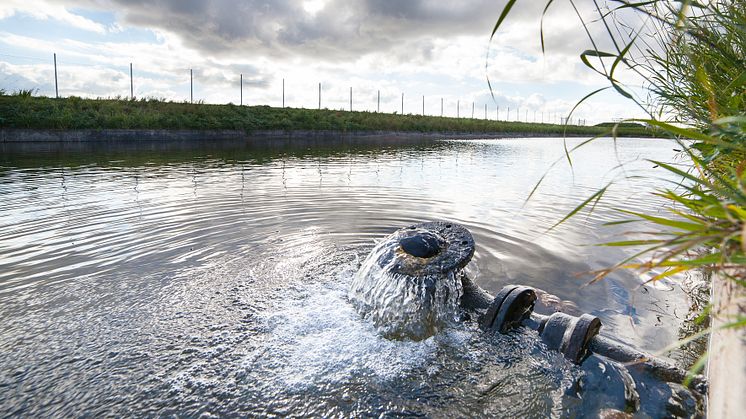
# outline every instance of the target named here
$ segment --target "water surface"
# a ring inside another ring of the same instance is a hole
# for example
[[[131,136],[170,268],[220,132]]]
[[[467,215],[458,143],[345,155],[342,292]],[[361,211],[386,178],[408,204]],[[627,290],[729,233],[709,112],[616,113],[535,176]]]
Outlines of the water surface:
[[[0,414],[28,416],[258,415],[267,416],[496,416],[527,417],[596,415],[600,408],[628,409],[619,386],[592,380],[624,381],[614,365],[593,357],[580,369],[545,348],[531,331],[488,337],[467,321],[422,342],[384,340],[372,325],[362,320],[347,299],[347,288],[360,262],[380,238],[407,224],[443,218],[463,224],[473,233],[478,249],[466,272],[492,294],[507,284],[528,284],[555,295],[537,309],[546,313],[558,308],[600,316],[604,333],[647,351],[658,351],[692,330],[697,300],[689,296],[697,278],[676,277],[641,286],[649,278],[622,271],[590,287],[581,273],[606,267],[629,255],[629,250],[588,245],[615,238],[630,225],[602,228],[601,224],[620,218],[614,207],[658,214],[662,206],[648,191],[665,185],[664,172],[643,159],[677,161],[673,142],[645,139],[599,140],[576,153],[572,170],[565,162],[552,169],[530,201],[524,199],[553,162],[564,154],[561,138],[454,141],[278,141],[234,144],[190,143],[0,145],[0,386]],[[643,413],[659,416],[670,388],[636,376]],[[607,198],[591,215],[579,215],[549,233],[545,231],[591,194],[614,180]],[[681,366],[689,366],[697,356],[696,347],[667,354]],[[586,383],[579,398],[578,381]]]

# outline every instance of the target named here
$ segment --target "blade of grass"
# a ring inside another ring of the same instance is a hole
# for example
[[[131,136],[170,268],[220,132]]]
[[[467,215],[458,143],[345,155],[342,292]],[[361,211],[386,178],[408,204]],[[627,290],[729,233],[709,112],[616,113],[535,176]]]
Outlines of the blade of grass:
[[[602,188],[597,191],[583,202],[576,207],[562,219],[556,223],[544,232],[546,233],[552,230],[569,219],[584,208],[591,202],[595,200],[599,200],[607,190],[610,184],[606,184],[608,185]]]

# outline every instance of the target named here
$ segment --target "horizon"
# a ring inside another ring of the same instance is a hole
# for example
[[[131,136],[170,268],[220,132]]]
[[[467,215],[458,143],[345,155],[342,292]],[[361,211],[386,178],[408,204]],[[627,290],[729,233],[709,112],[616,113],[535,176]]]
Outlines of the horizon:
[[[380,113],[400,113],[404,96],[404,114],[421,114],[424,100],[425,114],[433,116],[443,115],[469,117],[483,118],[494,119],[557,123],[585,94],[607,85],[607,81],[583,65],[578,55],[589,43],[573,9],[554,5],[545,19],[546,53],[541,52],[538,18],[544,3],[516,3],[509,22],[490,41],[490,32],[505,2],[474,1],[462,2],[423,2],[305,0],[300,8],[288,1],[265,4],[253,1],[238,4],[224,0],[191,3],[169,0],[137,5],[121,0],[101,1],[9,0],[0,6],[0,87],[6,91],[33,90],[39,95],[55,97],[53,57],[56,53],[60,97],[130,98],[130,62],[134,97],[190,101],[190,71],[193,75],[193,100],[207,103],[282,106],[284,85],[286,107],[318,108],[318,84],[322,83],[322,108],[349,110],[351,88],[354,111],[376,111],[380,90]],[[587,125],[646,115],[632,102],[611,91],[597,95],[577,107],[572,120],[583,119]],[[580,11],[592,17],[597,10]]]

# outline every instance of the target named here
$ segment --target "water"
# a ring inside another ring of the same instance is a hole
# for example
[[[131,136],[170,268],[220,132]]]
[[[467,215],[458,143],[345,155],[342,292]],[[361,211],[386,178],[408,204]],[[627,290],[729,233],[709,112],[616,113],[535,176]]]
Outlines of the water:
[[[365,259],[350,285],[348,295],[351,302],[365,318],[373,323],[380,334],[389,339],[402,339],[421,340],[432,336],[450,326],[460,318],[460,304],[462,293],[460,269],[427,269],[428,266],[440,266],[439,258],[448,253],[447,242],[441,235],[436,236],[426,229],[411,226],[404,231],[400,230],[379,243]],[[439,255],[424,249],[422,255],[429,255],[428,264],[423,267],[419,258],[411,257],[400,250],[401,239],[410,239],[416,235],[431,239],[431,247],[443,250]],[[469,260],[464,258],[462,266]]]
[[[643,190],[666,184],[662,172],[643,158],[676,160],[675,144],[661,140],[602,140],[576,154],[572,171],[563,163],[553,169],[531,201],[524,205],[525,197],[555,159],[564,155],[561,139],[512,139],[506,140],[413,142],[361,141],[273,142],[265,145],[200,143],[121,145],[0,145],[0,366],[0,415],[25,416],[308,416],[593,417],[603,408],[624,409],[637,402],[645,415],[660,416],[674,390],[631,370],[637,385],[632,389],[623,369],[595,356],[578,368],[545,348],[530,330],[503,336],[485,336],[469,321],[457,322],[420,341],[383,339],[372,320],[360,316],[346,295],[357,269],[378,240],[403,226],[430,219],[448,219],[465,225],[474,235],[477,251],[465,272],[492,294],[511,282],[547,290],[536,310],[547,313],[557,306],[598,315],[604,324],[602,332],[647,351],[658,351],[691,331],[699,300],[687,294],[698,278],[678,276],[640,287],[647,278],[623,271],[589,287],[577,274],[609,266],[631,251],[587,245],[614,238],[629,225],[600,229],[602,223],[619,218],[612,206],[657,214],[661,204]],[[579,215],[548,234],[543,233],[581,201],[614,178],[606,203],[591,215]],[[671,360],[685,367],[697,357],[696,345],[668,353]],[[686,414],[696,411],[685,393],[678,398]]]

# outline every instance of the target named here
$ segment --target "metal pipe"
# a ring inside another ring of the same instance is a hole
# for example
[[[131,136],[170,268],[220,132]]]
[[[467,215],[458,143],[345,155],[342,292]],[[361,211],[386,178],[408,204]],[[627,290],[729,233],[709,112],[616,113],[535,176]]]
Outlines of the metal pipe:
[[[615,341],[602,335],[598,335],[589,341],[589,349],[594,352],[629,366],[636,365],[658,378],[668,382],[682,382],[689,378],[690,380],[690,387],[703,394],[707,394],[707,381],[705,377],[701,375],[691,375],[685,370],[656,357]]]
[[[691,388],[703,394],[707,394],[707,383],[706,378],[700,375],[691,375],[686,371],[652,355],[641,351],[602,335],[597,334],[589,340],[587,349],[591,352],[626,365],[635,365],[659,379],[669,382],[682,382],[689,378]],[[463,273],[461,278],[463,290],[461,305],[465,308],[483,315],[488,311],[493,304],[495,298],[476,284]],[[520,324],[525,327],[535,330],[541,334],[551,316],[531,312]]]
[[[461,303],[462,307],[475,311],[486,311],[489,307],[494,299],[494,297],[477,285],[465,274],[462,273],[462,291],[463,291]]]
[[[632,368],[637,368],[663,381],[681,383],[688,380],[692,390],[706,394],[707,382],[704,377],[690,374],[685,370],[666,361],[599,334],[602,325],[599,318],[590,314],[575,316],[559,311],[547,316],[533,312],[537,297],[537,290],[529,286],[506,285],[494,296],[482,289],[462,271],[475,252],[474,239],[465,227],[446,221],[436,221],[413,225],[398,230],[377,246],[381,251],[374,250],[363,265],[373,263],[390,273],[412,278],[419,278],[430,283],[446,274],[456,274],[462,285],[461,307],[467,310],[467,316],[477,321],[482,329],[489,332],[506,333],[515,328],[522,327],[536,330],[547,348],[558,351],[569,361],[580,365],[592,352]],[[387,280],[391,277],[374,275],[376,280],[352,286],[359,292],[370,293],[381,278]],[[401,326],[417,340],[427,337],[424,333],[407,329],[408,322],[403,322]],[[390,322],[382,317],[376,321]],[[370,271],[366,270],[364,275],[371,276]]]

